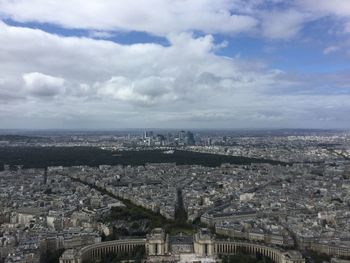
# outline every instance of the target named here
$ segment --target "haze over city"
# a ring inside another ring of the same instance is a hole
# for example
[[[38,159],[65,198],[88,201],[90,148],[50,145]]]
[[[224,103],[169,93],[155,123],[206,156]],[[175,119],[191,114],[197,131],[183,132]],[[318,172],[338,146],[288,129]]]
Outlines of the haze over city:
[[[166,0],[117,1],[80,1],[0,0],[0,128],[59,129],[173,128],[313,128],[329,129],[350,128],[350,3],[346,0],[215,0],[170,1]]]

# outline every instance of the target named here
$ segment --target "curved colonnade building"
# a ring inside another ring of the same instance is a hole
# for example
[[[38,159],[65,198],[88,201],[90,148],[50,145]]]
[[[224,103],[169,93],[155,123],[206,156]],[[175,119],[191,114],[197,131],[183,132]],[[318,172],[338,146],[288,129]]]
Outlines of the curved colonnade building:
[[[143,247],[146,253],[148,262],[173,262],[177,261],[196,262],[217,262],[217,255],[234,255],[240,253],[265,256],[270,258],[276,263],[306,263],[299,251],[286,251],[276,247],[272,247],[261,244],[241,241],[227,240],[215,240],[207,229],[202,229],[192,237],[182,235],[169,237],[163,229],[157,228],[152,231],[152,233],[145,238],[135,239],[124,239],[99,243],[84,247],[78,251],[70,250],[65,251],[60,259],[59,263],[81,263],[98,262],[102,256],[112,253],[116,254],[119,253],[131,252],[138,248]],[[183,257],[187,258],[184,261]]]

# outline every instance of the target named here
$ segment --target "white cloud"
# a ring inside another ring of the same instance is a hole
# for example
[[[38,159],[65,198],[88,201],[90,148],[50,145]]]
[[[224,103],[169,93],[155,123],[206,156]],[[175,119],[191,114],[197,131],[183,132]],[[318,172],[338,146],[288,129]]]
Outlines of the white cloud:
[[[58,24],[70,28],[84,28],[96,30],[144,31],[152,34],[163,35],[195,30],[199,30],[208,33],[218,32],[229,33],[233,33],[246,32],[252,30],[257,24],[257,20],[250,16],[243,14],[230,14],[230,8],[237,1],[219,0],[214,1],[208,0],[145,0],[132,1],[122,0],[118,1],[110,0],[91,0],[87,1],[75,0],[67,1],[53,0],[49,1],[35,0],[30,1],[24,0],[9,1],[7,0],[0,0],[0,13],[7,17],[20,21],[35,21]]]
[[[310,14],[291,9],[286,11],[279,11],[267,12],[263,15],[262,32],[264,36],[273,39],[288,39],[294,37],[299,33],[306,21],[307,21],[311,18]]]
[[[319,13],[322,15],[327,15],[331,14],[339,16],[350,16],[350,8],[349,1],[347,0],[317,0],[316,2],[313,0],[296,0],[296,4],[302,8],[306,10],[308,10],[315,13]]]
[[[340,47],[336,46],[330,46],[328,47],[323,50],[323,54],[327,55],[333,53],[334,53],[340,50]]]
[[[151,106],[156,103],[171,102],[177,99],[177,96],[173,92],[173,87],[174,79],[167,77],[159,77],[151,76],[140,79],[133,80],[120,76],[114,77],[104,83],[100,84],[95,84],[100,87],[98,87],[98,95],[103,96],[110,96],[116,99],[124,101],[143,105],[147,106]]]
[[[348,0],[286,0],[156,0],[140,0],[136,1],[128,0],[90,0],[86,1],[76,0],[67,1],[53,0],[48,1],[36,0],[0,0],[0,17],[7,18],[22,22],[52,23],[67,28],[87,29],[91,38],[109,39],[115,32],[124,31],[137,31],[146,32],[152,35],[166,36],[186,32],[200,31],[209,34],[219,33],[229,35],[235,35],[242,33],[274,39],[289,39],[297,36],[308,22],[330,16],[337,20],[341,20],[345,32],[349,31],[347,25],[350,21],[350,6]]]
[[[37,72],[30,72],[32,73],[27,73],[23,74],[24,86],[26,90],[30,95],[37,96],[42,97],[40,96],[48,97],[57,95],[63,93],[65,89],[64,87],[64,83],[65,83],[64,79],[51,76],[47,75]]]
[[[216,45],[213,36],[194,37],[191,33],[172,34],[168,36],[169,46],[150,44],[120,45],[110,41],[71,37],[63,37],[28,28],[12,27],[0,22],[0,101],[6,103],[0,103],[0,120],[2,127],[13,127],[33,123],[34,127],[43,123],[49,127],[79,127],[122,127],[163,126],[176,127],[181,126],[224,127],[281,125],[293,122],[309,122],[320,119],[320,109],[327,105],[336,105],[335,109],[326,115],[335,119],[348,120],[348,115],[337,113],[337,109],[342,112],[350,110],[350,97],[345,95],[293,93],[293,87],[304,88],[332,83],[339,87],[350,82],[346,77],[335,82],[333,78],[323,79],[319,76],[308,79],[293,78],[286,73],[270,69],[263,63],[219,56],[214,53],[220,46]]]
[[[108,39],[113,37],[114,35],[115,34],[105,31],[99,31],[93,30],[89,32],[89,36],[90,38],[103,39]]]
[[[314,17],[321,18],[327,17],[331,17],[339,23],[341,28],[339,32],[343,31],[343,33],[348,34],[350,31],[350,4],[348,0],[316,0],[318,1],[310,0],[295,0],[296,7],[301,10],[312,13]]]

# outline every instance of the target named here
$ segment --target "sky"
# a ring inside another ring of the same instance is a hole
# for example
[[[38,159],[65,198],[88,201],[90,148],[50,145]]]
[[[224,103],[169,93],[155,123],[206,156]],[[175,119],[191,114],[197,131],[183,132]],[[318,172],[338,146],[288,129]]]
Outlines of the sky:
[[[0,0],[0,129],[90,129],[157,128],[238,129],[295,128],[350,129],[350,0],[142,0]]]

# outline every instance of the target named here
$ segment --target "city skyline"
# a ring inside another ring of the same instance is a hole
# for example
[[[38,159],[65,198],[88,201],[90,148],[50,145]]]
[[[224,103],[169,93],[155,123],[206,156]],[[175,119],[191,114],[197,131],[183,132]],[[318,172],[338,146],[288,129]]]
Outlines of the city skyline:
[[[137,128],[232,129],[268,129],[291,128],[350,129],[350,6],[346,0],[325,1],[297,0],[275,0],[163,1],[159,0],[145,1],[71,1],[67,3],[61,1],[19,0],[14,1],[0,0],[0,129],[78,129],[99,130]]]

